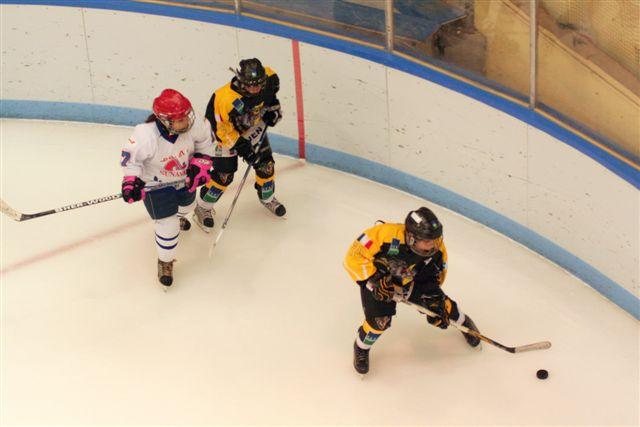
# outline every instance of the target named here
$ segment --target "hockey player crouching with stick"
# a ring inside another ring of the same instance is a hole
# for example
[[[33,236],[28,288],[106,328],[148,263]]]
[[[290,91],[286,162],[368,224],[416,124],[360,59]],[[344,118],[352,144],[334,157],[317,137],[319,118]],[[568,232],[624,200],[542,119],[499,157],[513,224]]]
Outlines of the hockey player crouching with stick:
[[[428,323],[446,330],[450,322],[455,322],[475,331],[477,329],[472,319],[459,310],[456,302],[449,298],[441,289],[447,270],[447,254],[442,235],[443,227],[433,212],[424,206],[417,210],[409,212],[404,224],[379,224],[366,230],[351,246],[346,256],[344,265],[352,279],[360,285],[361,299],[365,320],[358,330],[354,346],[354,367],[359,374],[366,374],[369,369],[369,350],[382,333],[391,326],[391,319],[396,313],[396,301],[403,300],[419,305],[438,315],[438,317],[427,317]],[[463,333],[465,339],[470,346],[475,347],[480,343],[480,339],[472,335]]]
[[[158,278],[161,284],[168,288],[173,282],[173,264],[180,230],[189,230],[191,223],[184,217],[194,210],[196,188],[209,180],[209,172],[212,162],[213,148],[209,122],[205,119],[196,120],[190,101],[180,93],[172,89],[166,89],[153,101],[153,112],[144,124],[140,124],[135,127],[132,135],[123,147],[121,160],[124,176],[122,183],[122,194],[125,202],[130,203],[142,200],[150,216],[155,222],[155,235],[158,257]],[[154,185],[173,182],[177,185],[146,192],[145,187],[152,189]]]

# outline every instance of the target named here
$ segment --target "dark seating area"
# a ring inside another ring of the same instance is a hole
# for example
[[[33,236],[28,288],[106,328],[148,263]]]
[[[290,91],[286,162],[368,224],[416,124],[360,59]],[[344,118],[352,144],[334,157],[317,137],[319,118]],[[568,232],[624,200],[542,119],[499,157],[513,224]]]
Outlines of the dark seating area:
[[[364,34],[366,39],[379,44],[384,40],[385,28],[384,10],[369,3],[355,0],[246,0],[242,2],[244,12],[307,26],[321,30],[335,32],[345,36],[356,36],[361,39]],[[425,42],[445,24],[464,18],[465,13],[440,1],[410,0],[395,0],[394,5],[394,21],[396,37],[408,41]],[[189,1],[173,0],[174,3],[188,4],[228,9],[231,2],[217,1]]]

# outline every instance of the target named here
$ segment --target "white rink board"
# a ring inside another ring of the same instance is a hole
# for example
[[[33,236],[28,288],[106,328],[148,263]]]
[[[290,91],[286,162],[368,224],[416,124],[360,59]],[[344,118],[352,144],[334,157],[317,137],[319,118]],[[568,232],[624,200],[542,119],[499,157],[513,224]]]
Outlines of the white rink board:
[[[556,242],[560,242],[572,252],[600,271],[607,271],[611,278],[618,283],[630,284],[632,292],[639,296],[640,274],[640,196],[637,189],[588,157],[577,155],[574,149],[565,144],[560,144],[548,135],[534,128],[529,129],[529,169],[528,204],[529,222],[528,227]]]
[[[387,165],[389,161],[388,140],[388,112],[386,94],[386,68],[380,64],[305,43],[301,45],[301,56],[305,110],[305,123],[308,141],[313,144],[347,153]]]
[[[390,166],[444,187],[458,194],[475,201],[526,226],[526,124],[480,102],[433,83],[390,68],[389,73],[389,84],[391,120],[391,159]]]
[[[71,8],[0,5],[0,24],[2,51],[1,72],[1,99],[14,99],[92,103],[93,99],[81,9]]]
[[[145,109],[150,109],[152,100],[165,88],[169,87],[180,91],[190,99],[197,112],[203,115],[210,97],[214,90],[223,85],[231,73],[228,69],[230,63],[237,62],[235,29],[228,27],[211,25],[196,21],[126,12],[86,9],[85,16],[89,38],[88,46],[92,64],[92,73],[97,104],[113,105]]]
[[[383,164],[445,188],[510,219],[548,239],[601,272],[634,295],[640,295],[638,275],[638,191],[622,179],[564,143],[534,129],[504,113],[432,83],[370,61],[328,49],[300,43],[307,142]],[[290,40],[283,38],[221,25],[137,13],[60,7],[2,5],[2,99],[56,101],[148,109],[154,96],[166,85],[184,91],[201,115],[213,90],[230,79],[229,66],[236,63],[241,55],[260,56],[280,74],[285,118],[276,131],[287,137],[296,137],[297,130]]]
[[[240,59],[257,57],[267,66],[271,68],[278,74],[280,81],[280,90],[278,94],[282,109],[283,119],[278,125],[277,134],[297,139],[298,132],[297,127],[297,114],[295,92],[294,71],[291,40],[252,31],[237,29],[238,37],[239,59],[235,61],[225,58],[228,63],[227,67],[237,68]],[[223,76],[230,78],[231,74],[228,70]]]

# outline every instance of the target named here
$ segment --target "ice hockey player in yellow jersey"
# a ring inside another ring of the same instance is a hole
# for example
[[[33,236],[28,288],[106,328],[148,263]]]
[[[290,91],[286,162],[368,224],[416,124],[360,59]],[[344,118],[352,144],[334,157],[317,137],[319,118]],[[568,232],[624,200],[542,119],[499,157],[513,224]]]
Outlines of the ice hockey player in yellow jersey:
[[[478,330],[471,318],[460,311],[456,303],[443,292],[442,288],[447,272],[447,253],[443,238],[443,226],[433,212],[425,207],[409,212],[403,224],[381,223],[366,230],[353,242],[345,258],[344,265],[351,278],[360,286],[361,300],[365,318],[358,330],[354,346],[354,367],[359,374],[366,374],[369,370],[369,350],[384,331],[390,327],[392,318],[396,313],[396,300],[406,300],[418,304],[437,314],[438,318],[426,316],[429,323],[445,330],[452,321],[474,330]],[[479,339],[471,335],[462,333],[470,346],[475,347],[480,343]]]
[[[239,69],[233,70],[235,75],[231,81],[214,92],[207,106],[205,116],[211,124],[212,132],[215,137],[215,149],[210,181],[200,189],[194,216],[195,221],[204,231],[209,232],[214,226],[213,207],[233,180],[238,167],[238,155],[254,168],[256,179],[255,186],[260,201],[268,210],[278,216],[284,216],[287,210],[275,197],[275,164],[266,129],[274,126],[283,118],[277,94],[279,90],[279,77],[270,67],[264,67],[258,59],[254,58],[240,61]]]

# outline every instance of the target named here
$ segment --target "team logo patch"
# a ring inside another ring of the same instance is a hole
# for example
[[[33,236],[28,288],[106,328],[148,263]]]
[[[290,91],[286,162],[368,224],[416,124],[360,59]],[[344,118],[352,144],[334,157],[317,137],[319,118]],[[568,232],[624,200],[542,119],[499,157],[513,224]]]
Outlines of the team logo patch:
[[[184,169],[186,166],[186,164],[180,162],[179,160],[172,156],[167,163],[165,163],[164,169],[167,171],[174,171]]]
[[[244,109],[244,104],[241,99],[235,99],[232,104],[236,110],[240,113],[242,113]]]
[[[388,255],[397,255],[399,254],[399,250],[400,242],[398,239],[394,238],[393,238],[390,244],[390,246],[387,252]]]
[[[369,249],[372,246],[373,242],[368,238],[366,234],[362,233],[358,238],[358,240],[365,248]]]
[[[363,341],[364,344],[369,345],[373,345],[379,336],[380,335],[370,333],[366,335]]]
[[[267,199],[273,195],[274,193],[274,185],[273,181],[268,181],[262,186],[260,190],[261,194],[261,199],[263,200]]]

